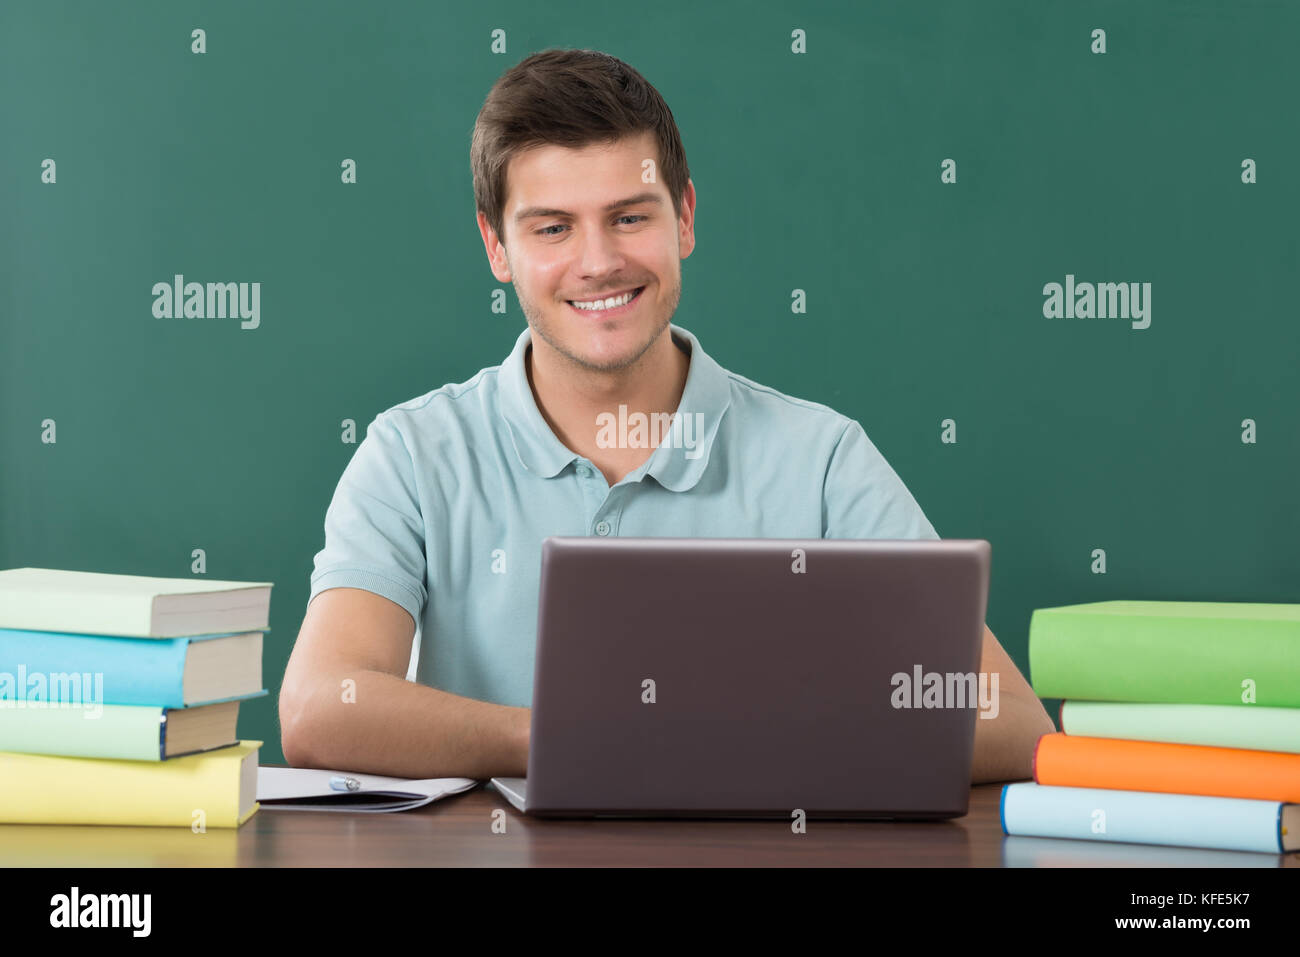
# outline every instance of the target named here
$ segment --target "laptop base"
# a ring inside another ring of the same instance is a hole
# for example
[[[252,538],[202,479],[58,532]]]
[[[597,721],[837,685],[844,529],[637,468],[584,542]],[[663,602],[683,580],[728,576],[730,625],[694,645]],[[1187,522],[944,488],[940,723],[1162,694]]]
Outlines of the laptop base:
[[[613,819],[639,819],[710,820],[725,819],[790,821],[793,809],[771,810],[744,810],[698,809],[685,810],[643,809],[622,810],[570,809],[540,810],[528,808],[526,797],[526,778],[492,778],[491,783],[517,810],[538,818]],[[963,816],[969,812],[967,808],[953,810],[919,811],[914,809],[905,811],[864,811],[858,810],[832,811],[818,810],[805,812],[808,820],[940,821]]]

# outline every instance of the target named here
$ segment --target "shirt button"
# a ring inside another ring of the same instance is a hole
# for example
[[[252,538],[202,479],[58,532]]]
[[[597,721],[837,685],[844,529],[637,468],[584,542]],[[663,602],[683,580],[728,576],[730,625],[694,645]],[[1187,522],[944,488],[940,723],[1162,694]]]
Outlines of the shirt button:
[[[610,526],[608,522],[602,520],[597,524],[595,529],[598,535],[605,536],[609,534],[610,530]]]
[[[576,470],[578,475],[583,478],[590,477],[591,471],[586,465],[579,465]]]

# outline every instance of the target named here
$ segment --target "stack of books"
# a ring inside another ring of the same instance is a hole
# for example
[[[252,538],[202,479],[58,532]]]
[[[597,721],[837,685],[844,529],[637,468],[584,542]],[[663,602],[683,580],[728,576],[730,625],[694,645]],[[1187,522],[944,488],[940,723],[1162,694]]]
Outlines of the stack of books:
[[[239,701],[267,694],[262,685],[262,635],[268,628],[271,583],[158,578],[34,568],[0,570],[0,823],[171,825],[201,831],[215,827],[236,828],[256,813],[257,756],[261,741],[240,741],[236,733]]]
[[[1041,736],[1035,750],[1033,782],[1004,785],[1001,798],[1002,826],[1006,834],[1283,853],[1300,848],[1300,604],[1145,601],[1106,601],[1036,610],[1031,617],[1029,651],[1032,688],[1040,698],[1062,698],[1058,732]]]

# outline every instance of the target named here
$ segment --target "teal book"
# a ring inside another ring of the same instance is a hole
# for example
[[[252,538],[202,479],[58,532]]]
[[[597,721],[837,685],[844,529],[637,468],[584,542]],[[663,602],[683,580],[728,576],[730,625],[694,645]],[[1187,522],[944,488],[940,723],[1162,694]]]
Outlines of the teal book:
[[[1300,708],[1300,604],[1115,600],[1034,610],[1029,626],[1029,658],[1032,688],[1038,697],[1107,701],[1279,707]]]
[[[152,762],[237,745],[238,700],[182,709],[137,705],[93,705],[81,707],[44,706],[16,707],[0,703],[0,752],[9,752]]]
[[[1000,809],[1003,832],[1009,835],[1210,848],[1283,854],[1300,848],[1300,804],[1263,800],[1216,797],[1186,794],[1053,786],[1027,782],[1003,785]]]
[[[175,638],[129,638],[0,628],[0,706],[30,707],[35,702],[138,705],[181,708],[262,695],[262,632]]]

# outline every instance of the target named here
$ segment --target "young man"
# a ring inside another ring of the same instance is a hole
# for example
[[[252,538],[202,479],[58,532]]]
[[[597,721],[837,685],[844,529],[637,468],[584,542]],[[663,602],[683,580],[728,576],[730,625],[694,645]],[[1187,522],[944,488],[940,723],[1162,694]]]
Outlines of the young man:
[[[622,61],[591,51],[550,50],[528,58],[498,80],[478,116],[471,149],[479,227],[494,277],[513,284],[528,324],[503,364],[387,410],[374,419],[341,478],[325,519],[326,545],[316,556],[307,613],[284,676],[280,699],[283,749],[290,764],[410,777],[525,775],[527,763],[541,540],[550,535],[934,539],[938,536],[905,486],[856,422],[825,406],[790,397],[720,368],[691,332],[671,323],[681,296],[680,261],[693,252],[696,197],[673,116],[655,89]],[[976,721],[973,782],[1029,777],[1034,742],[1054,725],[1014,664],[986,626],[980,671],[999,674],[999,715]],[[613,422],[658,422],[671,413],[682,427],[665,438],[610,428]],[[417,682],[405,681],[417,623],[422,624]]]

